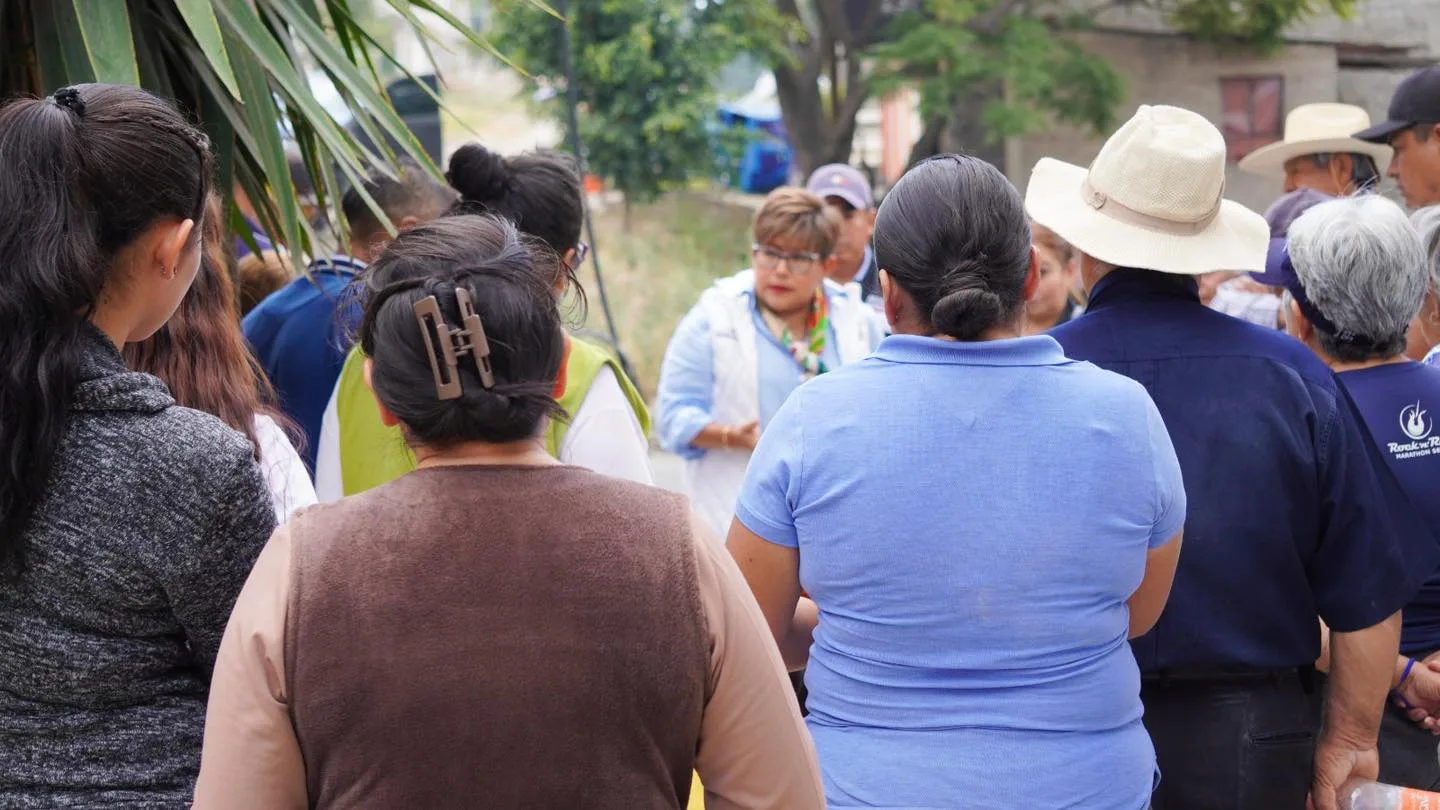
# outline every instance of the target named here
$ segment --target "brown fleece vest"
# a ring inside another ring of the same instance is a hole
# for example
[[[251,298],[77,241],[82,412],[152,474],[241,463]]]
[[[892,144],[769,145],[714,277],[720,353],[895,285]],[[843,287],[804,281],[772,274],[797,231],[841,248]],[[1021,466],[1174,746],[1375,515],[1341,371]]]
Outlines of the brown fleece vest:
[[[293,521],[294,569],[286,635],[286,675],[312,806],[323,808],[437,808],[673,810],[686,805],[709,680],[709,639],[698,591],[688,505],[676,495],[573,468],[469,468],[422,469],[356,497],[305,512]]]

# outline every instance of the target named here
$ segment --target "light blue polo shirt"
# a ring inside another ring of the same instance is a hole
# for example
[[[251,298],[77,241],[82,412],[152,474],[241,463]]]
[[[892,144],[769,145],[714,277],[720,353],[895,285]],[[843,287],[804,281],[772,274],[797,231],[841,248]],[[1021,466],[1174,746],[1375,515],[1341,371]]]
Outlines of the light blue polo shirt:
[[[943,808],[1071,807],[1117,810],[1147,806],[1156,768],[1153,749],[1141,722],[1138,670],[1128,645],[1128,600],[1142,580],[1147,551],[1169,541],[1184,525],[1185,501],[1179,466],[1164,424],[1142,385],[1066,356],[1049,336],[971,343],[893,335],[872,356],[799,387],[773,419],[754,454],[737,509],[738,520],[764,539],[799,551],[801,582],[821,612],[807,673],[809,723],[820,757],[830,807]]]

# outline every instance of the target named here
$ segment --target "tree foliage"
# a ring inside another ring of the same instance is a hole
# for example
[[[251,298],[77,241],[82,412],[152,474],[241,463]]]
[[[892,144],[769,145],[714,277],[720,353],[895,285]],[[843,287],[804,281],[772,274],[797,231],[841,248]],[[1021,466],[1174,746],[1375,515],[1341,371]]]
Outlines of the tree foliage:
[[[999,141],[1060,122],[1075,123],[1103,132],[1113,125],[1114,109],[1124,95],[1122,79],[1102,56],[1085,51],[1071,35],[1091,27],[1099,13],[1119,8],[1156,10],[1176,31],[1227,46],[1267,51],[1279,46],[1288,25],[1326,11],[1348,18],[1357,0],[1066,0],[910,0],[897,12],[881,13],[881,3],[858,0],[773,0],[775,8],[801,32],[790,40],[790,56],[774,65],[785,121],[804,172],[826,162],[849,160],[856,116],[866,99],[904,87],[916,88],[924,129],[911,160],[951,147],[982,152]],[[820,78],[829,76],[831,98],[825,100]]]
[[[1356,8],[1357,0],[1255,0],[1239,3],[1228,0],[1152,0],[1154,7],[1165,13],[1169,22],[1178,30],[1208,41],[1270,51],[1282,44],[1285,29],[1296,22],[1325,13],[1333,14],[1343,19],[1350,19]]]
[[[980,137],[989,144],[1061,121],[1086,125],[1099,132],[1111,126],[1114,108],[1123,96],[1122,79],[1103,58],[1090,54],[1063,34],[1089,26],[1089,19],[1075,14],[1044,19],[1037,16],[1015,14],[1008,0],[927,0],[921,7],[903,14],[891,24],[891,39],[871,49],[875,67],[871,82],[876,93],[887,93],[909,84],[918,88],[920,112],[925,127],[911,160],[942,150],[941,137],[954,118],[968,115],[978,119]],[[987,144],[965,143],[962,137],[956,147],[976,150]]]
[[[567,13],[574,56],[574,74],[580,109],[579,122],[587,169],[624,193],[628,201],[650,201],[665,190],[717,174],[716,151],[724,147],[725,136],[715,130],[717,98],[711,84],[722,68],[743,52],[770,49],[778,19],[763,0],[571,0]],[[531,78],[531,86],[555,91],[545,107],[564,126],[567,85],[562,43],[562,22],[536,8],[515,8],[497,16],[495,38]]]
[[[0,97],[47,93],[65,85],[94,81],[135,85],[175,100],[201,120],[217,151],[217,187],[226,192],[237,183],[256,207],[266,230],[301,254],[310,250],[312,233],[302,215],[289,171],[287,142],[301,153],[312,177],[322,216],[332,223],[344,222],[338,198],[342,180],[354,183],[375,168],[392,168],[395,156],[388,143],[439,174],[384,93],[380,70],[405,71],[356,17],[372,0],[225,0],[0,0]],[[477,47],[494,48],[433,0],[384,0],[424,42],[437,23],[462,30]],[[378,148],[367,148],[316,98],[306,69],[313,66],[330,80],[354,115],[355,124]]]

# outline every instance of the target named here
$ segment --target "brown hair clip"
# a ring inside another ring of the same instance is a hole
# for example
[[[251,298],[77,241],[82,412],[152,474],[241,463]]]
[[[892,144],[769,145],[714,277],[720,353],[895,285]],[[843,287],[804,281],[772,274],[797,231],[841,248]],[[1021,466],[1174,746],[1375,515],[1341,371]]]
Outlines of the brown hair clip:
[[[469,292],[462,288],[456,288],[455,293],[462,324],[461,328],[451,328],[446,322],[436,297],[432,295],[415,303],[414,309],[425,343],[435,381],[437,397],[442,400],[458,399],[464,392],[458,374],[459,359],[468,353],[473,357],[483,388],[489,391],[495,384],[490,358],[490,347],[479,315],[475,312]]]

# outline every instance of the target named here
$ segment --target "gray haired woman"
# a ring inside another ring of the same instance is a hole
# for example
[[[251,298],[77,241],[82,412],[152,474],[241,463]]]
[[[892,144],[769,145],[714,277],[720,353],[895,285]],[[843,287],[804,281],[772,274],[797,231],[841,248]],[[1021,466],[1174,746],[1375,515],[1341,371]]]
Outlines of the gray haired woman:
[[[1420,360],[1432,365],[1440,365],[1440,204],[1419,209],[1412,214],[1411,220],[1419,232],[1427,255],[1427,264],[1430,274],[1430,286],[1419,313],[1411,323],[1406,353],[1411,359]]]
[[[1440,437],[1431,414],[1440,413],[1440,369],[1423,365],[1406,356],[1407,336],[1425,298],[1434,296],[1432,269],[1418,231],[1398,205],[1378,196],[1366,195],[1325,202],[1309,210],[1290,227],[1288,250],[1277,262],[1286,280],[1285,310],[1288,332],[1311,347],[1336,373],[1367,424],[1379,452],[1427,524],[1440,529],[1440,502],[1435,497],[1435,482],[1440,479]],[[1381,781],[1432,790],[1440,786],[1433,733],[1440,733],[1440,573],[1432,571],[1412,601],[1403,609],[1403,630],[1391,685],[1391,708],[1383,718],[1380,736]]]

